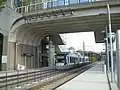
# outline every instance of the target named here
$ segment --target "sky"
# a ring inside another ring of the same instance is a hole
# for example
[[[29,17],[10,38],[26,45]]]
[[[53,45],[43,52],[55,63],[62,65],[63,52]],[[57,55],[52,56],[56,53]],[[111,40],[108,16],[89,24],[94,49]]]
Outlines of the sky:
[[[103,50],[105,47],[106,46],[102,43],[98,43],[100,44],[95,43],[94,32],[81,32],[79,33],[73,33],[65,34],[61,35],[64,36],[66,43],[67,44],[63,47],[67,48],[71,47],[71,46],[75,48],[75,50],[83,50],[83,40],[85,44],[85,51],[92,51],[99,52],[103,51]]]

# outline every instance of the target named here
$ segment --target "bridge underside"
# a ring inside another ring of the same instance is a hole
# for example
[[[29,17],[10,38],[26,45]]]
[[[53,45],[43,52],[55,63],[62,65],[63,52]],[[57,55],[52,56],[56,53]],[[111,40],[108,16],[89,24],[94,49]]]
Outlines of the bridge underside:
[[[99,37],[101,36],[101,31],[105,31],[107,25],[108,28],[108,17],[107,4],[110,4],[111,19],[112,27],[112,31],[115,31],[119,29],[120,27],[120,5],[113,1],[101,1],[103,2],[98,2],[91,4],[87,4],[73,5],[65,7],[61,7],[49,9],[33,11],[25,13],[23,15],[22,19],[26,20],[25,21],[25,24],[19,27],[23,27],[26,29],[28,28],[48,34],[55,33],[59,34],[68,33],[81,32],[85,32],[94,31],[95,33],[95,38],[97,43],[105,41],[104,40],[104,36],[103,38]]]
[[[105,37],[101,37],[102,34],[101,31],[105,31],[106,26],[108,26],[108,15],[107,15],[103,13],[97,15],[93,15],[78,17],[70,16],[70,19],[69,16],[67,17],[64,16],[64,17],[60,19],[52,20],[37,22],[32,23],[28,24],[26,24],[22,26],[21,27],[25,29],[25,30],[30,29],[34,31],[34,32],[38,32],[38,31],[44,34],[53,34],[51,33],[58,34],[69,33],[82,32],[86,32],[93,31],[95,32],[95,36],[96,42],[103,42],[104,38]],[[120,13],[115,13],[111,14],[112,27],[112,31],[115,31],[119,29],[120,27]]]

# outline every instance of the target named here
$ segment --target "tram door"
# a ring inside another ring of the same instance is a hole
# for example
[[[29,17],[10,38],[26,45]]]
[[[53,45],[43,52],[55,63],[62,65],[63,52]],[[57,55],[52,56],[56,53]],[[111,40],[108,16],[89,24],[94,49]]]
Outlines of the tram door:
[[[48,65],[48,57],[46,55],[42,55],[42,67],[47,67]]]

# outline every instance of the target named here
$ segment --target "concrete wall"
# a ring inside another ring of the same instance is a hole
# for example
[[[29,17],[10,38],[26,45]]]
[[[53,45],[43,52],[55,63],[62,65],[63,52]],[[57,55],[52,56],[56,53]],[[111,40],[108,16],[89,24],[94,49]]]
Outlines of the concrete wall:
[[[29,69],[27,68],[31,69],[29,68],[34,68],[34,61],[35,63],[36,68],[35,66],[36,69],[38,64],[36,63],[38,63],[36,53],[36,47],[35,46],[23,45],[24,44],[20,45],[17,45],[14,43],[9,42],[9,48],[10,46],[9,52],[10,52],[9,56],[8,67],[10,69],[17,69],[17,65],[19,64],[25,66],[25,56],[24,58],[23,53],[27,52],[28,53],[32,53],[33,51],[34,55],[35,56],[30,57],[26,57],[26,68]]]
[[[20,63],[24,63],[25,57],[22,56],[20,56],[23,52],[33,53],[34,55],[32,57],[26,57],[26,64],[27,64],[27,67],[26,68],[34,68],[34,64],[35,64],[35,68],[37,68],[38,67],[38,59],[37,59],[37,47],[36,46],[30,46],[30,45],[21,45],[20,47],[21,47],[21,50],[19,52],[21,52],[21,54],[19,54],[19,57],[22,57],[21,60],[19,60]],[[19,49],[20,49],[20,48]]]
[[[6,71],[7,67],[7,64],[6,63],[2,63],[2,71]]]
[[[6,34],[8,34],[11,28],[11,27],[16,20],[23,15],[20,15],[22,14],[17,13],[12,9],[8,7],[6,7],[0,11],[0,28],[4,31],[1,33]]]

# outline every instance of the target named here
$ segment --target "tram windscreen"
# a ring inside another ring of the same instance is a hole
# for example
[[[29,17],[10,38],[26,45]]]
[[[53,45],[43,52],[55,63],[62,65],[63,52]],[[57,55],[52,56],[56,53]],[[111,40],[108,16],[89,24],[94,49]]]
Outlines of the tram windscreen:
[[[63,0],[59,0],[58,3],[59,7],[60,6],[64,5],[65,1]]]
[[[58,59],[57,58],[56,63],[64,63],[64,59]]]
[[[72,4],[77,4],[78,2],[78,0],[70,0],[69,3]]]
[[[56,63],[64,63],[64,58],[65,60],[64,55],[59,54],[59,55],[56,56]]]

